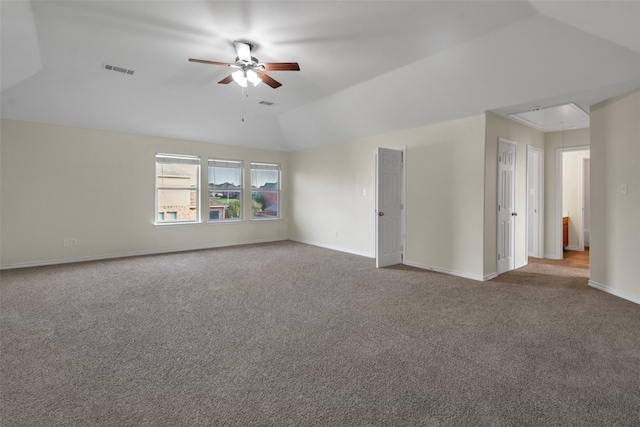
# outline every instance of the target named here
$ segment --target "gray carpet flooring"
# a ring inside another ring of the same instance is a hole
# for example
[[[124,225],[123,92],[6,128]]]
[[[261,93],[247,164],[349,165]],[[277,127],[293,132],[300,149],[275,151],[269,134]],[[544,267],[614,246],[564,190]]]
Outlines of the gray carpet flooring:
[[[290,241],[219,249],[2,271],[0,275],[1,333],[1,426],[636,426],[640,425],[640,306],[588,287],[588,270],[538,262],[483,283],[402,266],[375,270],[373,260]]]

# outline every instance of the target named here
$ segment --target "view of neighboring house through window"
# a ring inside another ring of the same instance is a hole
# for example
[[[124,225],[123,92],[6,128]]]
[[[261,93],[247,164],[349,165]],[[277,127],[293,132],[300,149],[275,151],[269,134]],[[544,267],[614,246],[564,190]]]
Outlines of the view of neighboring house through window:
[[[252,212],[252,218],[280,218],[279,206],[280,196],[280,164],[273,164],[252,162],[251,167]]]
[[[168,154],[156,154],[156,224],[199,222],[200,218],[199,206],[200,184],[200,157]]]
[[[242,161],[208,159],[208,166],[209,215],[209,221],[214,221],[240,219],[242,218],[243,182],[243,175],[244,165]]]

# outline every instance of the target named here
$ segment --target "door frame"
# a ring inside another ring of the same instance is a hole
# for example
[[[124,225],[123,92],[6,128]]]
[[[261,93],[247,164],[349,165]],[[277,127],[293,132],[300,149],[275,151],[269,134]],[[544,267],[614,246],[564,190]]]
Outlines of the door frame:
[[[496,200],[494,208],[496,213],[496,232],[495,236],[496,242],[496,271],[498,275],[515,269],[516,267],[515,261],[516,249],[516,237],[515,216],[512,216],[512,235],[511,242],[513,254],[512,253],[513,268],[507,268],[507,270],[500,272],[499,265],[498,250],[499,246],[498,237],[500,225],[500,219],[498,209],[499,180],[500,180],[499,174],[500,168],[498,157],[500,150],[500,144],[503,143],[513,145],[514,149],[513,177],[512,182],[513,213],[514,211],[517,215],[516,209],[517,205],[517,143],[502,137],[498,137],[497,150],[495,159],[496,161]]]
[[[590,146],[580,145],[581,146],[560,147],[556,148],[556,201],[555,224],[555,230],[556,234],[555,239],[555,259],[563,259],[562,223],[563,213],[562,209],[563,191],[563,155],[565,152],[590,150]]]
[[[407,146],[390,148],[384,147],[378,147],[402,152],[402,165],[400,189],[401,202],[402,206],[400,217],[400,243],[402,255],[401,259],[403,265],[405,262],[404,254],[406,246],[406,211],[407,207],[406,202],[406,184],[407,180],[406,176],[407,152]],[[373,227],[373,241],[374,257],[376,261],[376,268],[378,268],[378,223],[377,219],[378,191],[378,170],[377,166],[378,158],[377,148],[373,154],[373,204],[372,211],[374,216]]]
[[[533,185],[535,189],[536,198],[538,209],[537,233],[533,233],[537,241],[534,247],[533,257],[538,258],[544,258],[544,149],[529,145],[527,145],[527,192],[531,187],[529,180],[529,160],[531,155],[537,156],[539,161],[537,170],[535,172]],[[525,246],[528,254],[529,242],[529,229],[532,219],[529,218],[529,198],[527,193],[527,214],[526,217],[527,224],[526,242]]]
[[[585,184],[585,164],[588,160],[589,164],[589,171],[590,169],[590,153],[588,157],[585,155],[580,157],[580,204],[581,208],[580,223],[579,246],[581,251],[585,251]]]

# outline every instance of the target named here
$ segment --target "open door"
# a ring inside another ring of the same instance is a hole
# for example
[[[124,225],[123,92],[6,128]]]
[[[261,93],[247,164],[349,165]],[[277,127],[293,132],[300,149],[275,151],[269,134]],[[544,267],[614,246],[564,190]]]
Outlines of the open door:
[[[402,219],[403,205],[402,191],[403,179],[403,151],[383,148],[378,148],[376,155],[376,206],[375,237],[376,267],[378,268],[403,263],[403,223]]]

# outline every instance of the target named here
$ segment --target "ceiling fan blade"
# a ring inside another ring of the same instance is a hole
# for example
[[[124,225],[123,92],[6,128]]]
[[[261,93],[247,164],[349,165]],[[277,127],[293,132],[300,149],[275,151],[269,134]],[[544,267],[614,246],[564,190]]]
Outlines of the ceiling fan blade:
[[[246,63],[250,63],[252,62],[251,53],[251,45],[247,43],[242,42],[234,41],[234,43],[239,60],[244,62]]]
[[[262,72],[256,71],[257,74],[260,79],[268,85],[274,89],[279,87],[283,85],[266,74]]]
[[[213,65],[227,66],[232,67],[237,67],[235,64],[225,63],[213,61],[203,60],[199,59],[189,58],[190,63],[191,62],[195,62]]]
[[[232,82],[233,81],[233,77],[234,76],[230,75],[226,77],[217,83],[221,84],[228,84]]]
[[[299,63],[294,62],[284,62],[280,63],[265,63],[261,64],[264,68],[265,71],[300,71]]]

